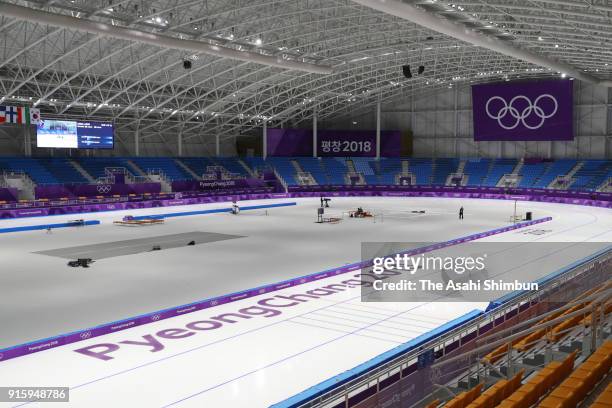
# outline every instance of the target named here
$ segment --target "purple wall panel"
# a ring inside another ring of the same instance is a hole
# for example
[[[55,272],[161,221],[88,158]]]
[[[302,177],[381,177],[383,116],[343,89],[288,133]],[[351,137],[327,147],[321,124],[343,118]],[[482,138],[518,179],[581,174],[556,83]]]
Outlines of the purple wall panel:
[[[283,129],[274,128],[270,129],[267,129],[267,156],[312,156],[313,150],[313,143],[312,130],[306,129]]]
[[[12,202],[18,200],[18,190],[13,188],[0,188],[0,201]]]

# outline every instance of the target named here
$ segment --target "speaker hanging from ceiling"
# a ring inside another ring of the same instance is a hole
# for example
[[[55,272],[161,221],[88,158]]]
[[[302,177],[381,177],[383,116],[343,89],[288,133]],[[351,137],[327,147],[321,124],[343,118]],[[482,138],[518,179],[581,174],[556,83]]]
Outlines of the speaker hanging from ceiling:
[[[404,76],[409,79],[412,78],[412,74],[411,72],[410,65],[404,65],[402,66],[403,74]]]
[[[420,75],[424,73],[425,69],[424,65],[420,65],[418,68],[418,74]]]
[[[189,60],[184,60],[183,62],[183,66],[185,70],[188,70],[192,68],[192,62]]]

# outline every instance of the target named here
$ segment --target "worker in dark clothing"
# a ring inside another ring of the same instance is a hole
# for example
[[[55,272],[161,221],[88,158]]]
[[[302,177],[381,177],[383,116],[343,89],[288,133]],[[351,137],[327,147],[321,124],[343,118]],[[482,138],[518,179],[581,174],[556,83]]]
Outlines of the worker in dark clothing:
[[[460,220],[464,219],[464,209],[462,206],[459,211],[459,218]]]

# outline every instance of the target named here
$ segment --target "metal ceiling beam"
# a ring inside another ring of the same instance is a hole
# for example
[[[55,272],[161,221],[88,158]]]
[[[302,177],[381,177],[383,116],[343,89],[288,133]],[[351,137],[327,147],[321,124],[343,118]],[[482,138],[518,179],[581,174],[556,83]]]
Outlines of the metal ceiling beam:
[[[351,0],[354,2],[381,12],[386,13],[460,40],[531,63],[563,73],[586,82],[612,87],[612,81],[603,81],[593,76],[584,73],[574,67],[537,54],[514,46],[505,41],[475,32],[464,26],[442,19],[415,6],[395,0]]]
[[[332,67],[313,64],[283,59],[275,56],[268,56],[246,51],[240,51],[225,47],[192,40],[181,39],[163,35],[110,25],[94,21],[76,18],[70,16],[42,11],[6,3],[0,3],[0,15],[33,22],[74,30],[86,32],[119,39],[144,43],[159,47],[164,47],[208,54],[223,58],[227,58],[266,65],[274,67],[327,75],[333,72]]]

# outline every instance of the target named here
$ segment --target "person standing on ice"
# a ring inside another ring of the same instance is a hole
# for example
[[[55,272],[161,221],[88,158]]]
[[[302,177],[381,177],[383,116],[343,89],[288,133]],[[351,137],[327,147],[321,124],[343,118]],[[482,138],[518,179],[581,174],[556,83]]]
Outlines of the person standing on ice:
[[[464,209],[462,206],[459,211],[459,219],[462,220],[464,219]]]

